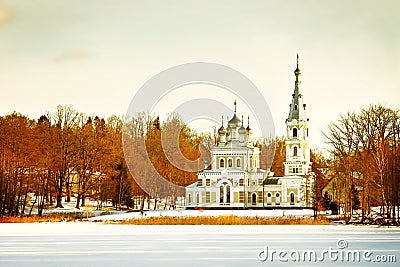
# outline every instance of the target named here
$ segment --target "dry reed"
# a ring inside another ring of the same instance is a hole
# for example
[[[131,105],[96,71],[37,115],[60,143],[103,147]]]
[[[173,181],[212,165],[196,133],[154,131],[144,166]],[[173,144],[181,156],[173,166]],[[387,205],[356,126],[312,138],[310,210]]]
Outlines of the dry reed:
[[[118,222],[123,224],[146,225],[323,225],[331,223],[326,217],[318,217],[315,219],[311,217],[291,217],[293,216],[267,218],[263,217],[250,217],[228,216],[200,216],[196,217],[159,217],[139,218],[135,218],[122,221]]]

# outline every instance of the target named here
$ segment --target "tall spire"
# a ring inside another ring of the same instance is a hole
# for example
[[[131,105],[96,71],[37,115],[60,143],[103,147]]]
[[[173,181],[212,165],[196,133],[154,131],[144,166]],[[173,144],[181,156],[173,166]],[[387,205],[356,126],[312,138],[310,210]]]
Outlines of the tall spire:
[[[236,99],[234,102],[234,112],[236,115]]]
[[[296,87],[299,83],[300,85],[299,75],[300,77],[301,73],[299,67],[299,56],[297,52],[297,62],[296,71],[295,69],[294,73],[296,77]]]
[[[297,54],[296,68],[294,72],[296,78],[295,81],[295,86],[294,91],[292,95],[292,102],[290,106],[290,110],[288,118],[288,120],[296,119],[297,120],[301,119],[305,119],[305,108],[306,107],[303,101],[302,95],[300,87],[301,82],[300,79],[301,72],[299,66],[299,55]]]

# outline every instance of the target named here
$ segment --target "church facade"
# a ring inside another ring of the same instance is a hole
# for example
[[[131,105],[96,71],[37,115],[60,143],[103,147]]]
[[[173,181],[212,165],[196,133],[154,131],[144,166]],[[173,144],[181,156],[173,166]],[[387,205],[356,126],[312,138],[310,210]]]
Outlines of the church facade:
[[[229,209],[278,208],[302,208],[313,207],[314,178],[311,168],[308,125],[309,121],[306,114],[306,105],[303,100],[303,95],[300,89],[300,71],[297,58],[297,67],[294,73],[296,78],[294,91],[286,124],[286,136],[285,140],[286,154],[283,177],[275,177],[271,171],[260,169],[260,150],[251,142],[251,130],[249,120],[245,129],[243,119],[237,116],[235,100],[234,112],[225,129],[223,121],[218,131],[218,142],[211,150],[211,166],[197,173],[198,181],[186,187],[186,208],[191,209],[195,208],[214,209],[225,208]]]

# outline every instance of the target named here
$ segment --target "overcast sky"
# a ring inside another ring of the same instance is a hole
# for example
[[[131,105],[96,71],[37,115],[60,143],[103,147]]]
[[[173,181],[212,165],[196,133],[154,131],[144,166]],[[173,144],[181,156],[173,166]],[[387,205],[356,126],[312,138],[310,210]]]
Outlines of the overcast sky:
[[[300,54],[302,88],[310,119],[310,132],[313,147],[320,146],[324,140],[320,132],[330,123],[349,110],[355,110],[373,103],[379,103],[399,109],[400,94],[400,1],[218,1],[110,1],[0,0],[0,116],[15,111],[37,118],[47,111],[54,111],[58,104],[71,104],[80,111],[105,117],[124,114],[135,92],[145,81],[166,68],[186,62],[199,61],[210,61],[230,66],[250,78],[260,89],[269,104],[274,119],[277,136],[285,134],[284,122],[288,114],[294,86],[294,71],[296,63],[296,53]]]

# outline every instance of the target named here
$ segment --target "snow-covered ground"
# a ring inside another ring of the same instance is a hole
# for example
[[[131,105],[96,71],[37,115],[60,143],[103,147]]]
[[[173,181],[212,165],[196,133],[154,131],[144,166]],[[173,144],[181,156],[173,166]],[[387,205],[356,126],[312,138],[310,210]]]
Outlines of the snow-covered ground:
[[[125,220],[135,218],[162,217],[184,217],[207,216],[226,216],[233,215],[241,217],[270,217],[293,216],[312,216],[314,211],[305,209],[303,210],[189,210],[179,209],[177,210],[153,210],[145,211],[143,214],[138,211],[130,212],[121,212],[115,213],[108,215],[98,216],[89,218],[90,221],[108,221],[112,220],[114,221]]]
[[[88,222],[70,222],[62,223],[0,224],[0,266],[27,266],[31,267],[64,266],[175,266],[264,266],[285,265],[290,266],[295,263],[299,266],[334,266],[338,265],[347,266],[397,266],[400,259],[400,228],[391,228],[339,225],[309,226],[305,225],[291,226],[222,226],[218,225],[208,226],[203,225],[189,226],[151,226],[108,224]],[[363,259],[358,262],[337,259],[332,261],[327,253],[322,262],[306,261],[295,262],[287,257],[294,257],[296,253],[314,250],[320,258],[322,250],[344,252],[350,251],[368,252],[370,262]],[[376,256],[389,256],[394,255],[397,263],[376,263]],[[278,259],[278,252],[271,256],[272,251],[282,251],[287,253]],[[270,257],[264,261],[260,261],[265,255],[266,249]]]
[[[72,213],[77,214],[82,214],[83,217],[89,217],[88,221],[117,221],[135,218],[164,217],[182,217],[205,216],[226,216],[233,215],[243,217],[270,217],[293,216],[313,216],[313,211],[310,209],[298,209],[284,210],[280,209],[274,210],[186,210],[180,207],[174,210],[165,209],[153,210],[147,210],[142,213],[139,211],[116,211],[111,208],[103,210],[96,210],[96,203],[93,201],[87,200],[85,207],[80,207],[80,209],[75,209],[76,201],[73,197],[72,202],[63,202],[64,208],[50,208],[43,211],[45,215],[57,213],[58,214],[62,213],[67,215]],[[153,207],[154,203],[149,206]],[[163,207],[164,205],[159,206]]]

